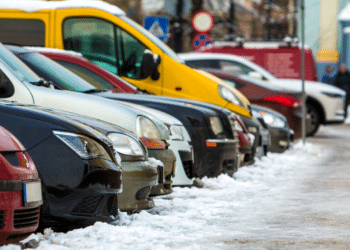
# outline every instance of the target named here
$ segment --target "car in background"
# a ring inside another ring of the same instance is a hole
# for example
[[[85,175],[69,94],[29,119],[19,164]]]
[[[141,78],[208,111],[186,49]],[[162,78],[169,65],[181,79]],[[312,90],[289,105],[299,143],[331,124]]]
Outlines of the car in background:
[[[39,223],[40,205],[42,205],[42,199],[41,182],[37,170],[33,161],[23,145],[14,135],[4,128],[0,126],[0,245],[16,242],[24,239],[34,232],[38,227]]]
[[[295,92],[287,91],[278,87],[267,84],[265,82],[254,79],[242,74],[238,74],[220,70],[206,69],[206,71],[224,80],[239,90],[249,99],[251,103],[269,108],[283,114],[287,118],[289,126],[295,131],[295,137],[300,139],[301,135],[302,112],[301,99],[301,93]],[[307,129],[310,129],[310,116],[307,120]]]
[[[174,170],[176,158],[172,150],[168,149],[166,142],[169,138],[169,130],[164,123],[152,115],[137,109],[128,107],[117,102],[94,96],[89,96],[84,93],[54,89],[50,88],[54,85],[51,85],[38,76],[31,70],[17,57],[0,43],[0,57],[3,63],[0,68],[6,69],[7,80],[5,85],[2,89],[2,95],[0,95],[0,99],[4,100],[17,101],[26,104],[34,104],[48,108],[56,108],[65,111],[76,113],[105,121],[126,129],[137,135],[144,143],[148,149],[148,155],[162,161],[164,165],[164,172],[172,173]],[[80,91],[91,91],[91,85],[87,83],[80,85]],[[171,187],[171,181],[164,175],[164,187]],[[163,191],[171,193],[173,189],[170,188]]]
[[[190,156],[186,150],[186,146],[183,142],[182,148],[179,153],[186,176],[190,179],[194,177],[202,177],[206,176],[213,177],[217,176],[228,169],[235,171],[237,163],[237,156],[238,142],[233,140],[232,133],[228,137],[223,135],[224,130],[221,126],[221,122],[218,118],[219,112],[197,107],[193,105],[184,105],[187,99],[163,97],[147,95],[143,95],[112,93],[108,89],[118,92],[114,86],[123,86],[124,81],[118,77],[114,76],[107,72],[108,78],[103,78],[105,75],[97,75],[90,71],[90,77],[87,77],[91,90],[88,94],[96,95],[115,100],[129,102],[146,106],[155,110],[159,110],[175,117],[181,121],[187,130],[182,134],[189,132],[193,149],[195,166],[191,163]],[[29,50],[16,47],[8,46],[14,52],[38,74],[47,80],[52,81],[57,88],[62,88],[67,89],[67,85],[74,87],[76,91],[82,88],[78,85],[88,84],[79,77],[64,69],[43,56]],[[55,51],[56,56],[66,52],[55,50],[48,51]],[[42,68],[43,64],[52,66],[48,69]],[[80,67],[81,71],[86,73],[89,69]],[[65,58],[71,56],[73,52],[67,52]],[[174,184],[181,185],[186,183],[178,181]],[[169,117],[162,120],[169,124]],[[118,82],[118,85],[109,82],[114,78],[114,82]],[[172,131],[175,126],[169,130],[178,135],[178,132]],[[38,60],[42,62],[45,60],[45,63],[37,64]],[[36,48],[35,51],[39,51],[43,48]],[[92,79],[99,79],[102,78],[102,80],[93,81]],[[60,75],[54,75],[59,71]],[[179,100],[176,104],[173,100]],[[184,175],[182,181],[186,179]],[[16,52],[15,49],[22,52]],[[99,67],[90,65],[90,67]],[[103,86],[97,82],[103,83]],[[164,117],[164,114],[158,117]],[[215,147],[207,145],[216,145]],[[102,72],[106,70],[101,69]]]
[[[282,41],[269,41],[245,42],[241,39],[235,42],[233,41],[216,41],[207,46],[203,46],[195,52],[208,53],[216,53],[236,55],[244,58],[258,65],[259,65],[279,78],[297,79],[301,79],[301,45],[298,40],[293,42],[291,38],[287,37]],[[305,80],[318,81],[316,64],[313,55],[311,48],[305,45]]]
[[[93,224],[98,221],[112,222],[118,214],[118,196],[122,191],[122,171],[113,151],[113,144],[107,137],[90,127],[71,119],[60,117],[27,107],[23,107],[11,102],[0,102],[0,125],[7,129],[19,139],[25,147],[35,163],[41,180],[43,204],[41,210],[40,222],[39,226],[40,230],[49,227],[61,231],[65,231]]]
[[[269,152],[281,153],[290,148],[291,143],[294,139],[294,131],[289,128],[288,122],[286,118],[281,114],[271,109],[257,105],[251,105],[252,115],[257,118],[268,130],[270,134],[271,142],[268,148]]]
[[[185,61],[188,66],[195,68],[207,68],[216,69],[233,72],[238,72],[263,81],[267,84],[290,91],[301,92],[302,88],[301,80],[291,79],[287,79],[277,78],[269,72],[258,65],[244,58],[239,56],[216,53],[185,53],[178,55]],[[306,81],[305,86],[307,110],[311,118],[311,126],[307,133],[310,136],[314,135],[321,124],[343,123],[345,119],[344,117],[345,91],[330,85],[318,82]]]

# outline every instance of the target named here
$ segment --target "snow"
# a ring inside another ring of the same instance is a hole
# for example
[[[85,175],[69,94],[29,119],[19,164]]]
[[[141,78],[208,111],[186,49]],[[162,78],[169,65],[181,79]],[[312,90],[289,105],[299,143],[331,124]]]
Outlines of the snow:
[[[158,166],[162,166],[164,167],[163,161],[162,163],[160,160],[150,157],[149,156],[148,161],[153,167],[157,168]]]
[[[269,153],[265,158],[257,159],[254,165],[240,168],[232,178],[227,175],[221,175],[216,178],[203,178],[204,188],[175,188],[172,194],[155,199],[156,207],[148,211],[143,211],[139,214],[129,215],[120,212],[118,221],[113,225],[102,223],[98,223],[87,228],[74,230],[67,233],[56,233],[51,230],[47,229],[44,234],[35,234],[41,241],[37,249],[54,250],[83,249],[128,249],[153,250],[182,249],[186,250],[205,249],[232,249],[232,245],[225,245],[225,242],[236,239],[251,237],[262,238],[273,231],[274,234],[289,237],[294,237],[276,228],[270,228],[262,226],[267,214],[274,214],[272,203],[283,203],[286,188],[291,188],[299,175],[308,168],[308,164],[314,163],[327,155],[326,148],[308,143],[304,146],[300,142],[293,145],[291,149],[282,154]],[[8,246],[0,248],[1,250],[18,249]],[[295,237],[306,232],[301,232],[297,229]]]
[[[39,0],[10,0],[12,1],[4,0],[0,0],[1,8],[6,9],[15,9],[21,10],[27,12],[35,12],[40,10],[51,9],[75,8],[93,8],[105,11],[112,14],[120,16],[126,14],[121,9],[114,5],[109,4],[105,2],[98,0],[92,0],[88,1],[84,0],[79,0],[59,1],[51,2]]]

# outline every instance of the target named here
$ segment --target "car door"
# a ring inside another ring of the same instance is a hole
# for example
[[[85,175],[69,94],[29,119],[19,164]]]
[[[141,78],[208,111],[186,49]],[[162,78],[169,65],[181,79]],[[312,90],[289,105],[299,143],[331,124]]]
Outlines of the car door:
[[[34,104],[34,100],[31,93],[25,84],[18,79],[11,71],[5,63],[0,58],[0,74],[1,78],[0,91],[0,100],[16,101],[17,102],[28,104]]]

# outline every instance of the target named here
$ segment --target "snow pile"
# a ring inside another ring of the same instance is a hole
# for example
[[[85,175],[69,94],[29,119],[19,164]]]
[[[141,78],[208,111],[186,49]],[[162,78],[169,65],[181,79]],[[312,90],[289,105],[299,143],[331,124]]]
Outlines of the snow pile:
[[[226,242],[243,237],[260,237],[260,230],[267,231],[256,223],[264,220],[264,213],[276,197],[280,197],[280,191],[289,186],[285,183],[292,183],[300,168],[305,168],[325,153],[321,148],[308,143],[304,146],[300,143],[296,143],[292,149],[282,154],[275,154],[271,153],[259,160],[252,166],[240,168],[233,178],[226,175],[222,175],[216,178],[203,178],[204,188],[174,188],[173,194],[155,199],[156,208],[129,216],[125,213],[120,213],[118,221],[113,225],[102,223],[97,223],[93,226],[64,233],[55,233],[47,230],[44,235],[36,234],[41,240],[40,245],[37,249],[53,250],[74,249],[143,249],[148,250],[185,249],[233,249]],[[0,248],[8,250],[12,248]]]

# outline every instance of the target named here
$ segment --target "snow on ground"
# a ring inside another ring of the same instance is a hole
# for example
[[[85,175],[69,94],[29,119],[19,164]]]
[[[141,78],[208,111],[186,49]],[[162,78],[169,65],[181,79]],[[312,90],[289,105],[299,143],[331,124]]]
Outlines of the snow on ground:
[[[125,213],[120,213],[120,220],[114,225],[103,223],[97,223],[93,226],[64,233],[54,233],[48,229],[45,235],[39,234],[31,236],[42,239],[37,249],[53,250],[80,249],[143,249],[148,250],[185,249],[233,249],[224,244],[229,240],[251,237],[264,237],[264,231],[269,228],[262,227],[266,211],[270,209],[269,204],[274,202],[274,197],[283,198],[283,190],[292,185],[294,180],[301,168],[305,168],[326,154],[323,148],[308,143],[304,146],[300,143],[296,143],[292,149],[282,154],[269,154],[251,166],[240,168],[233,178],[226,175],[222,175],[216,178],[203,178],[205,188],[174,188],[173,194],[155,199],[156,205],[154,209],[129,216]],[[16,250],[14,246],[4,246],[0,250]]]

